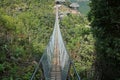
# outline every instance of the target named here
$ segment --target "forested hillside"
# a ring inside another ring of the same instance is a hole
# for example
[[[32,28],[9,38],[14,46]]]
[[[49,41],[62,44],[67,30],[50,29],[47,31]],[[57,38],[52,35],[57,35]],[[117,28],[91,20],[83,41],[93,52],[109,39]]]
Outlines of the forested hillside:
[[[0,19],[0,69],[0,80],[29,80],[34,70],[34,69],[38,63],[38,61],[43,53],[44,50],[47,45],[48,42],[51,34],[52,33],[55,19],[54,8],[54,0],[3,0],[1,1],[0,2],[0,14],[1,12]],[[94,51],[94,47],[93,45],[94,41],[92,36],[90,27],[88,26],[88,22],[85,18],[80,16],[81,15],[77,15],[70,14],[70,15],[65,17],[60,21],[61,29],[63,36],[63,38],[66,44],[68,50],[72,58],[75,62],[75,66],[77,67],[77,70],[83,79],[88,78],[89,80],[93,76],[91,72],[92,68],[92,64],[94,57],[93,55]],[[74,76],[73,74],[70,75]]]
[[[79,76],[81,77],[81,80],[120,80],[120,25],[120,13],[119,15],[120,9],[119,0],[91,0],[90,5],[91,10],[90,11],[88,15],[88,20],[80,14],[78,12],[75,14],[70,13],[66,14],[60,18],[59,17],[60,23],[60,27],[64,42],[66,46],[68,52],[75,65],[77,71]],[[29,80],[31,77],[35,68],[39,61],[50,39],[50,37],[53,31],[55,20],[55,1],[53,0],[1,0],[0,3],[0,80]],[[89,3],[87,2],[89,1],[80,0],[80,2],[86,2],[84,3],[80,3],[80,12],[84,14],[86,14],[88,10],[88,7],[82,7]],[[70,11],[70,8],[64,6],[63,5],[59,11],[62,15],[67,12],[66,10]],[[73,68],[71,68],[70,72],[71,80],[75,80],[75,73],[73,72]],[[36,80],[37,80],[41,77],[41,73],[39,70],[36,76]],[[68,7],[69,2],[64,4]]]
[[[22,0],[3,0],[1,1],[0,2],[0,80],[18,80],[16,79],[23,80],[29,80],[34,69],[34,67],[37,63],[37,62],[40,58],[46,46],[52,32],[53,27],[54,23],[54,19],[53,8],[54,1],[50,0],[49,1],[45,0]]]
[[[62,28],[61,26],[64,41],[65,41],[67,47],[70,54],[70,55],[75,62],[75,66],[76,66],[78,72],[82,79],[92,79],[93,75],[92,74],[93,71],[91,70],[93,69],[92,64],[94,60],[94,41],[91,31],[90,26],[89,28],[88,24],[87,20],[86,20],[79,15],[72,15],[72,14],[68,16],[63,18],[61,22],[61,24]]]

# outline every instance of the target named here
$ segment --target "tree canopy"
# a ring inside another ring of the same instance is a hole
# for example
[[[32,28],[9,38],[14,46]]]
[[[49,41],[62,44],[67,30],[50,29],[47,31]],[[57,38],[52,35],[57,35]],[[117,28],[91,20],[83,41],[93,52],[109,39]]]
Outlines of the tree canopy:
[[[91,0],[90,7],[91,5],[91,10],[88,16],[89,16],[89,20],[92,22],[91,24],[93,32],[94,37],[96,41],[95,43],[96,49],[96,54],[95,71],[95,80],[119,80],[120,78],[120,47],[120,17],[119,19],[120,15],[118,12],[120,12],[120,8],[119,1],[117,0]]]

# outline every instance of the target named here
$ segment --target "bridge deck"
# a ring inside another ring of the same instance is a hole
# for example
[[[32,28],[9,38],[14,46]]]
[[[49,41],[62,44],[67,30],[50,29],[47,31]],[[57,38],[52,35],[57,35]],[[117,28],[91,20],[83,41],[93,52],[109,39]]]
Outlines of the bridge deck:
[[[49,45],[48,45],[44,54],[40,60],[39,64],[36,68],[31,78],[31,80],[34,80],[36,76],[35,76],[37,72],[40,67],[40,65],[42,65],[43,75],[40,75],[44,77],[40,78],[41,80],[45,80],[44,79],[48,80],[48,77],[51,80],[66,80],[66,79],[69,74],[67,74],[69,71],[70,61],[69,56],[64,45],[64,44],[60,30],[58,16],[58,7],[56,4],[56,19],[53,33],[50,40]],[[74,64],[73,65],[74,68],[73,68],[76,74],[77,74],[78,80],[80,80],[80,78],[75,68]],[[49,70],[51,71],[49,72],[48,70]],[[51,70],[50,69],[51,66]],[[49,68],[47,69],[45,68]],[[49,57],[51,58],[48,58]],[[46,59],[47,58],[49,59]],[[49,64],[50,63],[52,64]]]
[[[51,73],[51,80],[61,80],[61,74],[60,67],[55,65],[53,65]]]
[[[52,63],[52,67],[50,75],[51,76],[51,80],[61,80],[61,72],[59,58],[59,53],[58,55],[57,50],[54,51],[57,53],[54,53],[54,57]]]
[[[60,63],[60,59],[59,54],[60,56],[59,52],[59,48],[58,39],[58,26],[57,29],[55,33],[56,33],[55,36],[55,45],[53,57],[52,62],[52,67],[50,75],[51,76],[51,80],[61,80],[61,74]],[[58,12],[58,11],[57,10],[57,12]],[[58,15],[57,16],[58,18]]]

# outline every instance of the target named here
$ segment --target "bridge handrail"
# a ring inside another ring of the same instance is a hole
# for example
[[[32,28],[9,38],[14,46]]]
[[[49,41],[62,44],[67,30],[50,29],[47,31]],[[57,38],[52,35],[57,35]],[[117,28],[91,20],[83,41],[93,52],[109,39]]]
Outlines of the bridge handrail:
[[[40,65],[41,65],[42,60],[44,56],[44,54],[43,54],[39,61],[39,62],[33,73],[31,78],[30,79],[30,80],[34,80],[35,74],[36,74],[38,70]]]
[[[73,66],[74,71],[77,76],[78,80],[82,80],[81,79],[75,67],[74,62],[71,57],[69,53],[68,52],[68,48],[67,50],[64,40],[63,42],[67,52],[69,56],[69,60],[70,62],[69,67],[71,63],[72,67]]]
[[[69,67],[71,63],[72,67],[73,66],[74,71],[77,76],[78,80],[81,80],[79,75],[76,69],[73,61],[69,53],[68,53],[68,49],[67,49],[65,44],[63,40],[63,42],[67,52],[69,56],[70,61],[69,59],[70,62]]]
[[[74,71],[77,76],[77,79],[80,80],[81,80],[79,75],[75,67],[75,65],[73,61],[71,59],[71,64],[73,67]]]

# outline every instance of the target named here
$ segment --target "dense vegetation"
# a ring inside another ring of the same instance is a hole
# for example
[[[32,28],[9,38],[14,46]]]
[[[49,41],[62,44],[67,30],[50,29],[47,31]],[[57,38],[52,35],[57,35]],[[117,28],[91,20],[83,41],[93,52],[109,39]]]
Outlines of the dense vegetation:
[[[18,80],[16,79],[23,80],[29,80],[35,67],[38,63],[37,63],[43,53],[43,51],[45,48],[48,42],[53,29],[55,17],[53,8],[54,6],[54,1],[52,0],[24,0],[4,0],[0,1],[0,14],[1,12],[0,19],[0,69],[0,80]],[[93,45],[94,41],[92,37],[91,30],[89,26],[87,26],[88,24],[87,20],[79,15],[75,15],[71,14],[70,15],[63,18],[60,23],[61,23],[61,29],[63,36],[64,34],[63,38],[66,43],[69,52],[75,62],[75,67],[76,65],[77,70],[83,79],[88,78],[89,80],[93,76],[91,72],[92,68],[92,64],[94,57],[93,55],[94,51],[94,47]],[[72,73],[70,74],[74,76]]]
[[[91,0],[91,5],[90,3],[91,9],[91,10],[89,14],[89,19],[92,23],[91,24],[95,40],[96,40],[95,44],[96,48],[96,53],[95,70],[95,76],[94,80],[120,80],[120,13],[119,15],[120,9],[120,1],[118,0]]]
[[[73,14],[70,15],[65,17],[61,20],[61,24],[62,28],[61,26],[64,41],[65,41],[67,47],[70,54],[70,55],[74,61],[75,63],[75,65],[79,74],[83,80],[90,79],[92,79],[93,75],[92,72],[93,74],[93,69],[92,64],[94,60],[94,41],[91,31],[90,26],[88,26],[88,24],[87,20],[79,15],[71,15]],[[72,73],[74,72],[72,72],[71,75],[73,75]]]
[[[88,25],[89,23],[85,17],[81,16],[78,14],[70,14],[67,16],[63,17],[60,21],[61,30],[66,46],[71,57],[74,60],[76,68],[78,72],[82,79],[83,80],[119,80],[120,78],[120,23],[120,18],[119,20],[120,14],[119,15],[120,10],[119,1],[117,0],[91,0],[90,6],[91,10],[88,16],[88,18],[91,23],[92,28]],[[29,80],[32,74],[34,69],[38,63],[38,61],[43,53],[43,51],[48,43],[51,34],[53,30],[54,22],[55,21],[54,0],[1,0],[0,3],[0,80]],[[74,74],[71,69],[71,76],[74,77]],[[95,47],[94,45],[95,42]]]
[[[18,79],[23,80],[27,80],[30,78],[35,66],[36,65],[38,60],[42,54],[45,47],[46,46],[49,39],[50,33],[52,33],[52,31],[54,23],[54,14],[52,13],[53,11],[53,1],[41,0],[4,0],[0,1],[0,80],[16,80]]]

